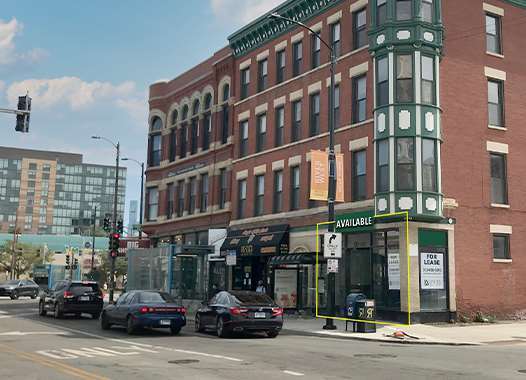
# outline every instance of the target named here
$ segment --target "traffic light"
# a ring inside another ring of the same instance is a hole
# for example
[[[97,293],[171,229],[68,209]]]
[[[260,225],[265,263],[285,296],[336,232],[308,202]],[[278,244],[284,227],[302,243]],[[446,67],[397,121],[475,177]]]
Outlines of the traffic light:
[[[103,223],[103,227],[104,231],[109,232],[110,230],[110,221],[108,217],[105,217]]]
[[[74,260],[73,269],[77,269],[78,267],[78,260],[76,257]]]
[[[112,233],[110,236],[110,251],[114,252],[118,252],[118,250],[120,246],[120,234],[118,233]]]
[[[68,254],[67,253],[65,258],[66,260],[66,268],[69,269],[70,265],[70,255]]]
[[[117,233],[118,231],[121,235],[123,232],[123,222],[124,221],[121,220],[117,221]]]
[[[18,132],[27,133],[29,130],[30,115],[31,107],[31,98],[27,95],[25,96],[20,96],[18,102],[17,109],[20,111],[27,111],[29,113],[17,114],[16,119],[16,123],[15,130]]]

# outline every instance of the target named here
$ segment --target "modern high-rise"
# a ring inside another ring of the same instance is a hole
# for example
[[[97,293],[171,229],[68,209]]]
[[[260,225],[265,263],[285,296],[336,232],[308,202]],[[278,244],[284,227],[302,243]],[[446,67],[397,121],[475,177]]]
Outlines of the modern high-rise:
[[[128,235],[131,236],[135,235],[134,227],[137,225],[138,221],[138,201],[136,200],[131,200],[129,203],[128,227]]]
[[[115,167],[83,163],[83,157],[79,154],[0,147],[0,232],[12,231],[15,226],[23,234],[55,234],[59,235],[78,234],[91,234],[93,213],[96,207],[96,228],[100,227],[105,216],[113,214]],[[119,171],[118,217],[122,218],[124,212],[126,169],[122,167]]]

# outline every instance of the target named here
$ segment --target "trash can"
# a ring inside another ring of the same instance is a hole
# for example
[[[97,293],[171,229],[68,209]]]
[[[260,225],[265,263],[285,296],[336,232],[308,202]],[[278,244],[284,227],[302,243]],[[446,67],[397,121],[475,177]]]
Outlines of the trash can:
[[[375,303],[374,299],[360,299],[355,302],[355,309],[356,319],[368,321],[374,321],[376,312],[375,311]],[[368,333],[372,333],[376,332],[376,324],[372,323],[364,322],[356,322],[356,332]],[[354,325],[353,330],[354,332]]]

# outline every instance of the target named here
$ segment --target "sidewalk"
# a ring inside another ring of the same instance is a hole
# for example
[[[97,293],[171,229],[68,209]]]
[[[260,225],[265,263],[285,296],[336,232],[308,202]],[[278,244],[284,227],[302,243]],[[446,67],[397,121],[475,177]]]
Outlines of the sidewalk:
[[[467,345],[510,344],[526,344],[526,321],[506,322],[491,324],[417,324],[406,327],[384,326],[378,324],[376,333],[352,333],[352,322],[349,323],[349,331],[345,332],[345,321],[334,320],[337,330],[323,330],[322,328],[325,323],[325,319],[306,319],[291,317],[286,317],[283,328],[284,331],[342,338],[361,340],[416,344]],[[388,335],[400,330],[412,337],[403,336],[398,339]]]

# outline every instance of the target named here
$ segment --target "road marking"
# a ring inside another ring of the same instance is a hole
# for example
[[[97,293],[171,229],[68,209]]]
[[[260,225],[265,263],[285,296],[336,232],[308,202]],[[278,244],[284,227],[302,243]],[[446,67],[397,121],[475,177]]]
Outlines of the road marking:
[[[33,313],[25,313],[13,315],[8,315],[10,314],[4,315],[0,315],[0,319],[11,318],[15,318],[25,316],[35,315],[35,312],[31,312]]]
[[[288,374],[294,376],[304,376],[304,374],[302,373],[286,370],[282,371],[286,374]]]
[[[244,360],[240,359],[226,356],[220,355],[211,354],[199,352],[186,350],[177,349],[168,347],[156,346],[153,348],[163,349],[174,352],[183,353],[193,355],[208,357],[219,359],[222,359],[230,361],[238,362],[242,362]]]
[[[57,331],[59,332],[53,332],[49,331],[49,332],[44,331],[38,332],[26,332],[16,331],[12,331],[10,332],[0,333],[0,336],[16,336],[37,335],[71,335],[71,334],[67,332],[63,332]]]
[[[7,312],[5,311],[0,310],[0,314],[7,314]]]

